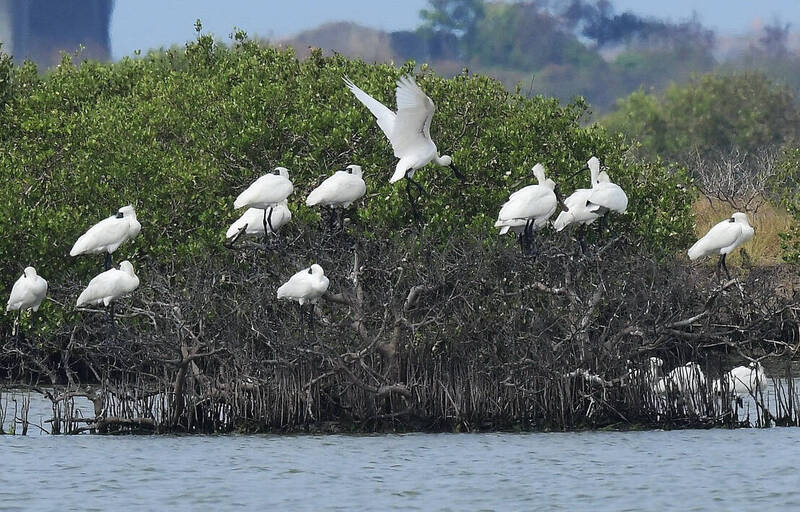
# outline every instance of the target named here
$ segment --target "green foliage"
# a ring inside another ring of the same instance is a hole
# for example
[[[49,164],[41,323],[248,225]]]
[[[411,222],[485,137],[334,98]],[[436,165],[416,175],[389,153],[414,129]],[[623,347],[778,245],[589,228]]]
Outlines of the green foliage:
[[[795,222],[791,226],[789,232],[781,234],[781,242],[784,260],[793,263],[800,263],[800,147],[796,147],[785,152],[779,167],[779,172],[775,180],[774,186],[780,194],[781,201],[793,217]]]
[[[399,68],[315,53],[299,62],[291,51],[261,47],[238,31],[230,48],[203,34],[186,46],[112,64],[84,63],[77,66],[68,59],[44,78],[29,64],[9,69],[8,98],[2,111],[0,166],[0,276],[7,291],[25,265],[34,265],[55,287],[66,275],[84,283],[98,270],[99,258],[68,258],[69,247],[90,225],[132,202],[144,228],[134,243],[122,246],[115,259],[130,258],[145,276],[148,259],[179,268],[201,254],[226,258],[222,244],[225,227],[237,217],[231,205],[236,195],[258,177],[278,165],[287,166],[296,188],[290,203],[297,222],[308,222],[318,214],[304,206],[304,197],[330,172],[352,162],[363,165],[368,191],[359,219],[365,236],[391,237],[411,223],[404,187],[387,183],[396,163],[390,145],[370,114],[342,84],[345,74],[371,95],[393,107],[396,78],[415,69],[412,61]],[[431,132],[442,153],[450,154],[468,178],[463,185],[448,170],[431,166],[416,175],[430,194],[420,199],[428,230],[442,239],[467,228],[494,237],[493,222],[499,207],[514,189],[532,182],[531,166],[542,161],[563,191],[588,184],[588,172],[577,173],[594,154],[610,169],[611,177],[628,191],[631,206],[614,228],[642,237],[653,245],[669,248],[681,246],[691,232],[690,197],[679,187],[684,174],[657,163],[637,163],[627,159],[624,141],[597,126],[581,127],[586,105],[581,102],[568,105],[543,97],[528,98],[508,93],[498,81],[482,76],[458,75],[453,80],[422,72],[417,81],[438,105]]]
[[[773,82],[763,74],[746,72],[729,75],[709,74],[698,77],[685,85],[672,85],[662,97],[639,91],[619,101],[615,112],[607,116],[602,122],[612,131],[617,131],[642,142],[644,148],[652,155],[657,154],[669,159],[684,159],[690,152],[725,151],[734,146],[749,152],[768,145],[779,145],[796,139],[800,134],[800,108],[792,91]]]

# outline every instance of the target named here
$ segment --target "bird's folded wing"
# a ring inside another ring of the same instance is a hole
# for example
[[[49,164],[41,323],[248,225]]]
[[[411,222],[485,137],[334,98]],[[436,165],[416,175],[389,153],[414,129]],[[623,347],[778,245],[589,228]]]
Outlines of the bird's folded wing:
[[[358,87],[348,77],[343,77],[344,82],[359,101],[366,106],[375,117],[379,126],[387,137],[391,142],[392,133],[396,116],[391,110]]]
[[[397,106],[398,110],[390,140],[396,157],[401,158],[408,155],[415,147],[424,147],[429,137],[429,127],[435,108],[431,99],[418,87],[413,78],[407,76],[399,78],[396,92]]]
[[[114,217],[110,217],[101,221],[93,226],[76,241],[71,251],[71,255],[75,255],[87,251],[91,251],[98,247],[104,247],[121,241],[127,237],[130,223]]]

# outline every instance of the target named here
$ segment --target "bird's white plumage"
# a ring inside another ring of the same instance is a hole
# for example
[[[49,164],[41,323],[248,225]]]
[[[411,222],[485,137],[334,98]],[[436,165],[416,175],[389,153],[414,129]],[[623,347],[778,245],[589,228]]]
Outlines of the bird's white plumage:
[[[314,304],[327,290],[329,285],[329,281],[320,265],[314,264],[308,268],[300,271],[295,274],[285,283],[278,288],[277,293],[277,299],[283,299],[296,300],[302,305],[308,302]]]
[[[578,189],[563,202],[567,209],[561,212],[554,223],[555,230],[560,231],[570,224],[576,223],[589,224],[609,211],[623,213],[627,210],[628,198],[622,188],[611,182],[607,173],[600,170],[600,161],[595,157],[591,157],[587,163],[590,171],[590,177],[591,189]]]
[[[539,229],[546,225],[547,221],[557,208],[557,199],[554,192],[555,184],[552,180],[545,178],[544,168],[540,163],[533,168],[533,172],[540,184],[526,186],[510,195],[509,199],[501,208],[495,226],[500,228],[500,234],[504,234],[511,230],[518,232],[522,231],[529,221],[534,221],[533,229]]]
[[[360,166],[356,165],[349,165],[345,171],[337,171],[331,176],[327,178],[308,195],[306,202],[307,206],[322,205],[326,205],[336,207],[348,208],[352,203],[363,197],[366,192],[366,186],[362,176],[362,170]]]
[[[661,394],[665,394],[672,391],[682,394],[694,394],[701,391],[706,382],[706,378],[699,365],[694,362],[689,362],[672,370],[666,377],[658,380],[654,386],[654,391]]]
[[[412,76],[403,76],[397,82],[396,94],[397,112],[394,112],[362,90],[346,77],[343,78],[347,86],[359,101],[366,106],[375,117],[379,126],[387,137],[392,146],[395,157],[400,159],[389,182],[393,183],[407,176],[413,176],[414,171],[434,160],[438,165],[449,166],[453,161],[446,155],[439,157],[436,146],[430,135],[430,127],[436,104],[419,88]]]
[[[139,286],[139,279],[136,275],[132,265],[128,260],[124,260],[120,265],[119,269],[112,268],[94,277],[89,283],[77,300],[76,305],[79,306],[91,304],[102,304],[107,306],[113,301],[131,293]]]
[[[564,201],[564,205],[567,209],[564,211],[560,212],[553,225],[557,231],[561,231],[567,226],[574,223],[585,224],[590,224],[600,217],[600,213],[589,208],[588,203],[593,190],[591,189],[577,189],[569,196]]]
[[[141,229],[141,225],[138,221],[133,207],[129,205],[119,209],[119,214],[102,220],[93,226],[76,241],[70,252],[71,257],[83,254],[89,254],[112,253],[122,244],[138,235]]]
[[[277,206],[282,202],[288,198],[293,191],[293,184],[289,178],[289,174],[287,169],[283,167],[277,167],[273,172],[260,177],[246,189],[238,195],[234,202],[234,208],[237,209],[244,207],[266,209]]]
[[[48,288],[48,282],[37,274],[33,267],[26,267],[21,277],[14,284],[7,305],[6,312],[13,310],[23,311],[27,309],[38,311],[40,305],[46,296]]]
[[[728,219],[717,224],[710,229],[708,233],[699,240],[686,252],[692,261],[708,255],[719,254],[728,254],[741,245],[754,237],[754,230],[748,221],[746,214],[740,212],[736,212]]]
[[[265,231],[264,224],[264,216],[265,210],[258,208],[250,208],[229,227],[226,233],[226,238],[233,238],[242,228],[246,226],[245,234],[250,235],[264,235]],[[274,207],[269,221],[276,232],[290,221],[292,217],[291,212],[288,207],[288,201],[285,200]],[[265,228],[272,233],[269,222]]]
[[[636,382],[642,381],[652,386],[659,380],[661,368],[663,365],[663,360],[657,357],[650,357],[647,361],[646,368],[633,368],[629,370],[628,377],[631,381]]]
[[[589,197],[587,207],[592,211],[598,212],[613,211],[619,213],[623,213],[627,210],[628,200],[627,196],[621,187],[611,182],[607,173],[603,171],[598,174],[597,180],[592,182],[594,183],[592,193]]]
[[[730,372],[724,374],[720,380],[714,382],[714,387],[715,391],[721,391],[724,389],[733,394],[743,396],[754,394],[759,391],[764,392],[768,390],[768,381],[762,365],[758,362],[752,363],[748,366],[741,366],[733,368]]]

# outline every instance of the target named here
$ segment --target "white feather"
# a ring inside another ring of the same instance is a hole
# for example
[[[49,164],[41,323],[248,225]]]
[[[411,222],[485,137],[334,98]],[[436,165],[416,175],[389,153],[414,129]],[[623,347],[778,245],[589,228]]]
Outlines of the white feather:
[[[136,275],[132,265],[128,260],[124,260],[120,265],[120,269],[110,269],[94,277],[89,283],[77,300],[76,305],[79,306],[90,304],[101,304],[108,306],[111,302],[131,293],[139,286],[139,279]]]
[[[313,264],[308,268],[300,271],[295,274],[285,283],[278,288],[277,293],[277,299],[283,299],[296,300],[302,305],[307,302],[314,303],[327,291],[329,284],[329,280],[324,274],[322,267],[317,264]]]
[[[13,310],[23,311],[27,309],[38,311],[40,305],[46,296],[48,288],[48,282],[37,274],[33,267],[26,267],[21,277],[14,284],[7,305],[6,312]]]
[[[363,197],[366,191],[366,186],[362,176],[362,170],[360,166],[354,165],[348,166],[349,171],[337,171],[331,176],[327,178],[317,187],[310,193],[306,201],[307,206],[322,205],[326,205],[336,207],[348,208],[352,203]]]
[[[76,241],[70,252],[70,256],[76,256],[82,254],[89,254],[112,253],[122,244],[138,235],[141,229],[141,225],[136,218],[136,214],[132,206],[128,205],[119,210],[123,217],[112,216],[102,220],[93,226]]]

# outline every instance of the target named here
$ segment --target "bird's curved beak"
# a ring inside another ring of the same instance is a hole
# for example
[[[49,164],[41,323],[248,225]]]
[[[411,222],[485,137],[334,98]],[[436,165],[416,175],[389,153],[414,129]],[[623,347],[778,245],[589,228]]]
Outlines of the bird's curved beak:
[[[457,178],[463,181],[466,179],[464,175],[459,171],[455,165],[456,164],[451,163],[450,168],[453,172]]]

